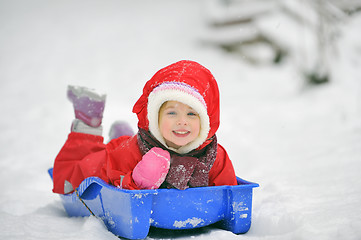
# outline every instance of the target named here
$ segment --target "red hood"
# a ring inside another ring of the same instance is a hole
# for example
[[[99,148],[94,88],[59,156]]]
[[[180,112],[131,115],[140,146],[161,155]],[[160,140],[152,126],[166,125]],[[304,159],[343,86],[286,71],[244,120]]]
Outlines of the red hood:
[[[198,91],[202,96],[206,103],[207,107],[207,112],[210,122],[210,130],[208,136],[209,139],[215,134],[219,126],[219,90],[215,79],[209,70],[201,65],[193,61],[183,60],[170,65],[158,71],[144,86],[143,93],[133,107],[133,112],[137,114],[138,120],[138,127],[149,131],[149,122],[147,116],[148,97],[155,87],[165,82],[181,82],[189,85],[198,90]],[[204,143],[200,148],[205,147],[203,146],[209,143]]]

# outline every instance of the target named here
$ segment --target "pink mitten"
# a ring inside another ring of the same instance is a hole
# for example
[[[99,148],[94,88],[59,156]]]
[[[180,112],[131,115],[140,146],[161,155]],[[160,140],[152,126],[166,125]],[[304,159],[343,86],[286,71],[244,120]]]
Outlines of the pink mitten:
[[[152,149],[145,154],[140,162],[136,166],[133,171],[132,177],[137,186],[142,189],[157,189],[164,181],[166,177],[169,170],[170,164],[170,155],[168,151],[162,149],[157,147],[153,147]]]

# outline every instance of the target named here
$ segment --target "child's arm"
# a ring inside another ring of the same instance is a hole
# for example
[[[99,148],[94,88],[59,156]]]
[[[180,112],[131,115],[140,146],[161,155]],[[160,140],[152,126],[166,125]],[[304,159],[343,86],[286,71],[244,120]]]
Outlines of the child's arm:
[[[137,136],[135,135],[131,137],[127,136],[118,138],[113,140],[108,143],[106,148],[107,154],[107,158],[106,162],[103,167],[102,172],[102,178],[107,180],[107,182],[117,187],[126,189],[135,190],[141,189],[134,183],[132,176],[133,170],[140,160],[142,156],[139,150],[137,143]]]
[[[103,176],[109,180],[109,182],[115,186],[126,189],[134,190],[139,189],[156,189],[162,184],[168,172],[170,163],[170,156],[168,152],[159,148],[153,148],[143,156],[140,152],[137,142],[137,137],[136,135],[127,139],[116,139],[120,142],[111,141],[107,146],[108,155],[106,164],[103,169]]]
[[[168,151],[162,149],[157,147],[154,147],[143,156],[141,161],[137,164],[133,171],[132,177],[137,186],[142,189],[158,189],[165,179],[169,170],[170,164],[170,155]]]
[[[210,171],[209,176],[209,186],[213,186],[232,185],[237,185],[237,181],[234,169],[231,160],[230,160],[226,151],[222,146],[218,144],[217,152],[217,156],[215,162]]]

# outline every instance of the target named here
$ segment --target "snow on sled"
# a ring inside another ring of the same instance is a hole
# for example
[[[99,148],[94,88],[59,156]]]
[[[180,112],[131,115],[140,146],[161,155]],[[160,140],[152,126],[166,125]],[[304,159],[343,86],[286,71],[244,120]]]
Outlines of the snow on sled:
[[[130,239],[143,239],[147,237],[150,226],[166,229],[189,229],[202,227],[217,223],[218,227],[228,230],[236,234],[245,233],[249,230],[251,223],[252,197],[253,188],[260,186],[256,183],[249,182],[237,177],[238,186],[219,186],[190,188],[185,190],[169,189],[143,190],[130,190],[120,189],[108,184],[99,178],[95,177],[89,177],[82,182],[77,189],[77,191],[70,194],[60,195],[64,207],[69,216],[88,216],[92,214],[103,220],[108,230],[118,236]],[[48,172],[52,178],[52,168]]]

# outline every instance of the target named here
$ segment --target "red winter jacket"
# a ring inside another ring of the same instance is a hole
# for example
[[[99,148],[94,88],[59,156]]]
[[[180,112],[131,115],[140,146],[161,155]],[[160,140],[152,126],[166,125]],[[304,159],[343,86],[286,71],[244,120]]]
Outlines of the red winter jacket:
[[[69,181],[75,189],[86,178],[92,176],[96,176],[115,186],[120,186],[120,176],[124,176],[122,182],[122,188],[129,189],[139,189],[132,179],[132,171],[142,157],[137,140],[137,135],[133,136],[124,136],[113,140],[106,144],[103,143],[103,137],[79,133],[72,132],[61,150],[55,160],[53,172],[53,179],[54,185],[53,192],[57,193],[64,194],[64,182]],[[210,71],[197,63],[190,61],[181,61],[158,71],[146,84],[141,96],[134,106],[133,111],[138,117],[138,127],[148,131],[149,122],[147,116],[147,103],[149,95],[155,87],[162,83],[171,81],[182,82],[187,84],[198,90],[204,99],[207,105],[207,111],[210,121],[210,130],[208,136],[209,139],[214,136],[219,126],[219,93],[217,84]],[[209,173],[209,186],[232,185],[237,185],[235,173],[231,162],[224,148],[218,144],[216,159]],[[202,149],[211,142],[207,140],[197,149]]]

